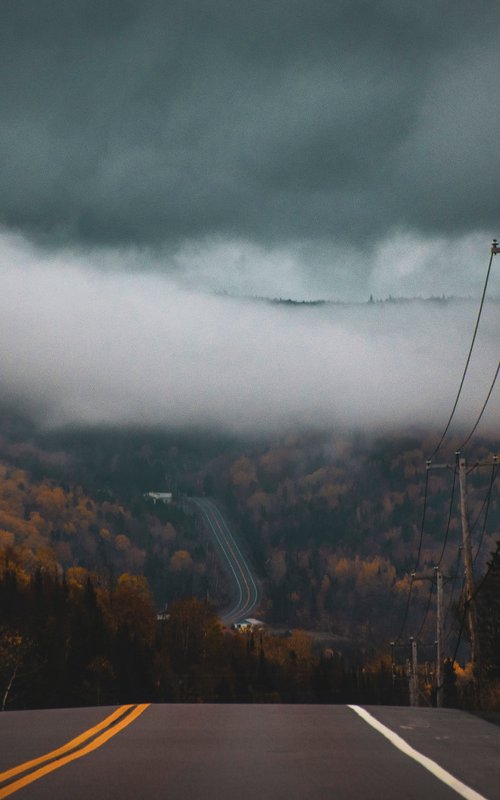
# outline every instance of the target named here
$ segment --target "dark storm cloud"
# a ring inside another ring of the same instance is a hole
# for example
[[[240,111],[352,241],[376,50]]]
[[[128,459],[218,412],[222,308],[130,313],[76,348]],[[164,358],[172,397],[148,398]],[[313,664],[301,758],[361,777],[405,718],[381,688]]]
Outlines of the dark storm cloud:
[[[496,228],[498,203],[497,175],[499,106],[496,93],[500,63],[497,36],[500,6],[485,2],[394,2],[261,0],[257,2],[168,0],[107,0],[3,0],[0,9],[0,150],[3,168],[0,186],[0,222],[52,243],[170,245],[219,237],[276,246],[292,241],[351,242],[367,236],[380,241],[394,228],[436,235]]]

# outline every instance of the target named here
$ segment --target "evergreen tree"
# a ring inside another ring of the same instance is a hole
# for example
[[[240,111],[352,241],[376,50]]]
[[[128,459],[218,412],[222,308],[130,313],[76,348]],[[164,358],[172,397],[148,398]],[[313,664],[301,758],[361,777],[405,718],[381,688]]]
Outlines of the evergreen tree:
[[[500,542],[498,542],[496,553],[492,553],[492,559],[488,565],[488,571],[478,591],[477,598],[478,629],[483,677],[487,681],[500,679]]]

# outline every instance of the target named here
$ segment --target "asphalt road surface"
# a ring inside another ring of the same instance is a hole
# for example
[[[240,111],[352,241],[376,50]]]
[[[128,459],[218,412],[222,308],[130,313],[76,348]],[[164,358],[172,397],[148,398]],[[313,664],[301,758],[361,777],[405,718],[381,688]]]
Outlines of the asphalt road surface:
[[[226,573],[231,583],[233,601],[229,607],[220,613],[221,620],[227,625],[252,616],[260,602],[260,593],[259,582],[248,559],[242,550],[236,538],[216,504],[208,498],[191,498],[190,502],[202,519],[207,530],[213,541],[221,562],[222,567]]]
[[[0,713],[0,798],[11,796],[24,800],[150,799],[167,800],[300,800],[402,800],[406,798],[433,800],[500,798],[500,727],[455,710],[372,707],[366,710],[355,707],[338,706],[246,705],[180,705],[14,712]],[[80,752],[66,764],[68,749],[59,751],[59,767],[49,760],[52,771],[24,785],[21,781],[40,770],[40,759],[8,777],[13,767],[62,746],[70,739],[79,742]],[[395,741],[412,748],[410,757],[386,737],[396,734]],[[431,758],[431,771],[414,758],[424,761]],[[378,723],[384,724],[383,733],[371,726]],[[109,724],[105,721],[113,711],[116,718]],[[456,780],[456,790],[443,782]],[[103,719],[103,727],[96,731],[95,726]],[[90,727],[89,735],[77,737]]]

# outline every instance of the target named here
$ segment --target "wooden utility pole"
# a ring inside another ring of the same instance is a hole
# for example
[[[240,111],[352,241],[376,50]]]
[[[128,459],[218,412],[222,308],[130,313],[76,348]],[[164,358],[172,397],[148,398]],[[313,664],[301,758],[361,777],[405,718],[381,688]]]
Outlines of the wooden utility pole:
[[[391,650],[391,664],[392,682],[394,688],[394,686],[396,681],[397,671],[396,673],[395,652],[395,642],[391,640],[390,644]]]
[[[435,567],[436,572],[437,592],[437,608],[436,631],[436,704],[438,708],[443,707],[443,696],[444,692],[443,679],[443,656],[442,652],[443,636],[443,576],[439,567]]]
[[[458,461],[460,496],[460,507],[463,541],[463,553],[465,576],[465,601],[467,608],[467,620],[469,632],[471,652],[471,659],[474,678],[476,679],[479,665],[479,648],[476,611],[472,553],[468,511],[467,478],[467,468],[466,459],[458,454]]]
[[[418,706],[418,667],[417,640],[412,637],[410,638],[411,648],[411,660],[409,664],[409,700],[410,706]]]
[[[467,624],[469,635],[471,655],[471,659],[475,681],[477,681],[480,657],[476,607],[475,600],[475,592],[471,538],[469,524],[467,481],[467,460],[458,452],[456,452],[456,465],[444,464],[431,465],[428,460],[426,469],[458,469],[460,496],[460,510],[462,530],[464,569],[464,603],[466,604]],[[495,466],[497,462],[497,456],[494,456],[492,464],[485,462],[475,464],[474,468],[478,467]]]

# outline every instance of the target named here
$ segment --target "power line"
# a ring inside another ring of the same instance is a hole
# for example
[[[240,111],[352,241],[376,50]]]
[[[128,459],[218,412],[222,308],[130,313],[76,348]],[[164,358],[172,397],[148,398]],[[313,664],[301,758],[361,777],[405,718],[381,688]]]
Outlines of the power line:
[[[479,424],[490,399],[493,390],[500,371],[500,360],[496,369],[495,374],[486,398],[476,421],[468,436],[462,444],[459,449],[463,450],[470,440],[471,439]]]
[[[445,625],[446,623],[453,604],[455,589],[456,584],[460,576],[459,571],[460,562],[462,554],[463,547],[459,545],[457,552],[457,556],[456,563],[454,568],[453,575],[449,579],[452,585],[452,591],[451,589],[450,597],[445,615]]]
[[[415,574],[413,571],[410,576],[410,582],[405,611],[399,633],[395,640],[396,644],[401,641],[407,621],[409,612],[411,597],[413,588],[413,584],[415,579]]]
[[[480,305],[470,348],[458,390],[452,410],[442,435],[434,451],[431,456],[431,461],[439,451],[448,431],[454,416],[459,401],[471,358],[483,309],[492,264],[493,256],[497,254],[500,250],[494,238],[491,248],[491,253]]]
[[[427,509],[428,495],[429,471],[426,467],[426,476],[424,492],[424,496],[422,516],[420,529],[420,533],[418,550],[416,562],[414,571],[416,571],[419,565],[420,561],[423,539],[425,527],[425,522]]]
[[[496,552],[492,556],[492,561],[488,564],[488,568],[485,574],[476,588],[473,597],[470,599],[475,599],[475,598],[484,585],[484,584],[492,570],[495,564],[496,558],[500,549],[500,543],[497,543],[497,547]]]
[[[452,584],[451,591],[444,619],[444,628],[446,629],[448,621],[449,615],[453,606],[456,585],[459,578],[459,571],[458,573],[463,548],[460,546],[458,549],[456,562],[453,576],[450,579]],[[448,634],[446,634],[446,641],[447,643],[449,638],[452,631],[448,631]],[[464,589],[464,580],[462,577],[462,594]]]
[[[486,505],[487,501],[488,501],[489,489],[488,490],[485,496],[480,509],[476,516],[475,520],[474,521],[470,526],[471,535],[475,530],[477,525],[482,515]]]
[[[440,567],[443,559],[447,544],[453,509],[453,504],[455,493],[457,471],[454,468],[453,473],[453,482],[451,492],[448,514],[447,522],[445,530],[445,535],[441,552],[437,565],[437,567]],[[434,576],[431,583],[431,584],[423,619],[416,636],[417,640],[419,639],[424,628],[430,611],[432,596],[434,589]]]
[[[440,556],[438,562],[437,566],[441,565],[443,559],[447,544],[451,521],[453,509],[453,505],[455,493],[457,472],[455,467],[453,471],[453,481],[450,500],[448,516],[444,539],[442,548]]]
[[[495,238],[491,247],[491,253],[477,317],[468,354],[455,400],[447,423],[438,443],[426,465],[426,476],[422,517],[417,556],[414,570],[411,574],[404,614],[399,633],[394,643],[401,641],[408,619],[413,589],[417,569],[420,562],[423,540],[427,507],[429,472],[432,460],[441,448],[449,429],[457,408],[471,359],[478,331],[484,305],[494,255],[500,253],[500,248]],[[455,465],[448,517],[444,540],[438,564],[440,566],[446,550],[451,522],[457,474],[457,469]],[[478,418],[463,446],[470,440],[480,421],[491,396],[500,368],[500,361],[489,391]],[[425,626],[432,600],[433,584],[431,584],[425,614],[418,633],[418,637]],[[466,502],[464,495],[466,490],[462,488],[462,483],[465,483],[465,472],[462,474],[462,461],[465,466],[465,459],[461,459],[460,468],[461,508]],[[466,611],[471,607],[476,593],[469,593],[465,606]],[[464,616],[457,646],[458,650],[463,627],[465,620]],[[464,533],[464,547],[465,545],[465,531]],[[469,553],[469,562],[471,558]]]
[[[430,588],[427,601],[426,608],[423,619],[415,638],[419,640],[426,623],[430,610],[433,592],[435,583],[434,582],[434,575],[431,581]]]
[[[402,622],[399,633],[395,641],[396,643],[400,641],[405,629],[409,613],[411,597],[415,578],[415,574],[419,564],[420,560],[424,532],[427,506],[429,475],[428,467],[430,462],[427,462],[426,475],[424,491],[424,495],[422,515],[420,529],[418,552],[414,569],[411,574],[406,606]]]
[[[427,465],[426,480],[424,494],[424,504],[418,551],[415,567],[410,584],[405,613],[400,633],[396,641],[399,641],[407,621],[409,610],[414,577],[419,564],[422,547],[425,524],[425,519],[427,506],[428,488],[429,472],[431,468],[431,463],[427,460]],[[437,567],[441,565],[447,545],[452,516],[457,474],[456,468],[453,468],[453,481],[451,493],[447,521],[445,531],[445,535],[441,552],[438,562]],[[421,623],[416,637],[418,640],[424,627],[429,614],[434,586],[432,582],[430,589],[422,622]]]
[[[483,523],[477,548],[473,560],[475,564],[481,550],[484,539],[492,493],[494,484],[499,470],[499,466],[494,461],[488,490],[484,503],[483,501],[484,514]]]
[[[468,603],[466,600],[464,603],[460,626],[452,662],[454,664],[456,661],[461,642],[462,637],[464,630],[468,607]]]
[[[497,545],[497,549],[493,556],[492,560],[489,564],[486,572],[481,581],[476,588],[472,596],[464,601],[463,611],[461,621],[459,632],[454,655],[453,658],[454,663],[456,660],[464,629],[468,608],[471,602],[474,601],[484,584],[492,570],[500,547],[500,545]]]

